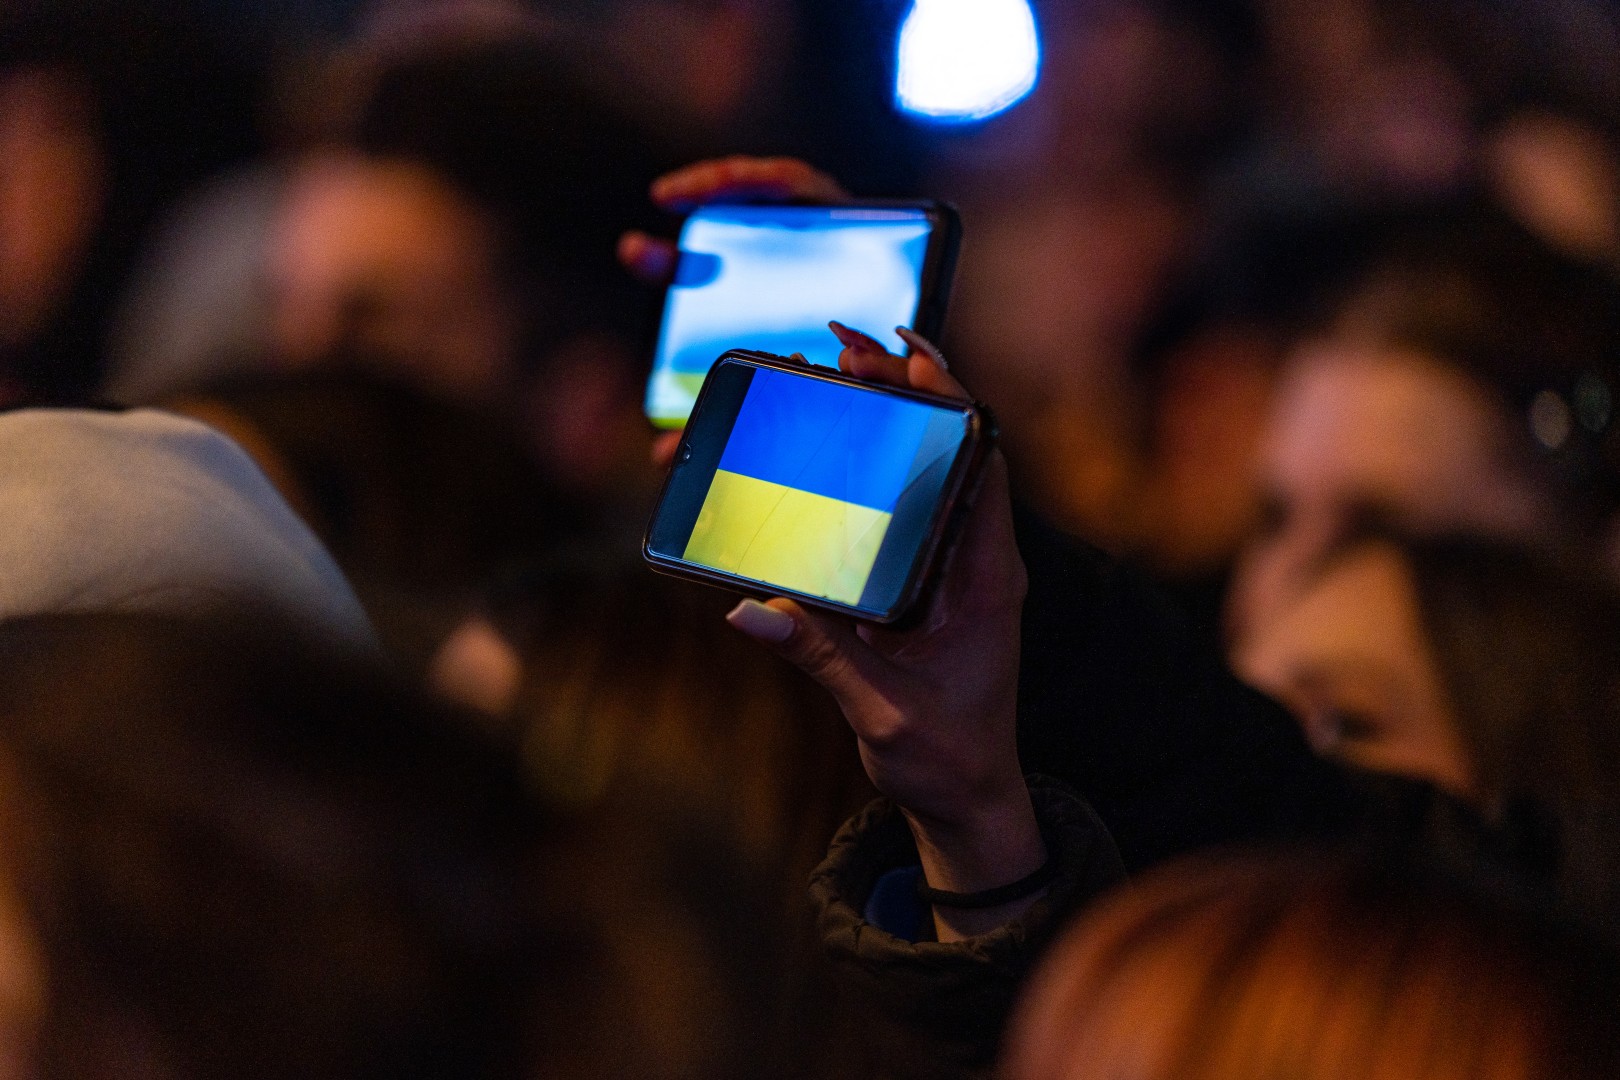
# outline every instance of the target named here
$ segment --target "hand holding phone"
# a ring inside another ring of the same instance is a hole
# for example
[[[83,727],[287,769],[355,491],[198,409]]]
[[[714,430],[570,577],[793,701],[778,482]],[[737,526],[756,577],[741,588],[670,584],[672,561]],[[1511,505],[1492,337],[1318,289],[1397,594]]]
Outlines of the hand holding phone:
[[[785,599],[740,604],[730,617],[733,626],[764,642],[824,685],[835,696],[858,738],[863,762],[875,786],[903,810],[917,842],[928,882],[935,887],[971,892],[1020,879],[1047,858],[1016,754],[1016,706],[1020,620],[1027,579],[1014,541],[1005,462],[992,450],[985,461],[979,493],[965,515],[961,535],[917,626],[903,631],[850,620]],[[964,390],[922,349],[904,357],[892,356],[872,341],[859,341],[841,352],[840,369],[864,381],[918,389],[943,398],[968,399]],[[991,930],[1028,907],[1029,900],[1003,910],[934,912],[940,941]]]

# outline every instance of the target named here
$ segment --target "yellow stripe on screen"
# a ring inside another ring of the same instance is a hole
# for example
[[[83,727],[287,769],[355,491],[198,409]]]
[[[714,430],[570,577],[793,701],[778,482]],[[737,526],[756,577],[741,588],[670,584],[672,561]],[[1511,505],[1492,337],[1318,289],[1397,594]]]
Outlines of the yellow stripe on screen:
[[[683,559],[762,582],[852,605],[858,603],[893,515],[888,513],[719,469],[715,475],[684,552]]]

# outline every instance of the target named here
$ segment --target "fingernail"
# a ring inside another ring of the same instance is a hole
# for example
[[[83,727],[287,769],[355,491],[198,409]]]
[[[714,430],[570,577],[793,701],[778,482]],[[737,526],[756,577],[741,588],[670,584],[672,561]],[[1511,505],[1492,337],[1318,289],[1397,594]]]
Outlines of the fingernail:
[[[782,644],[791,636],[796,628],[796,622],[791,615],[769,607],[753,599],[744,599],[726,615],[727,622],[736,629],[758,640],[771,644]]]
[[[914,349],[929,357],[938,367],[942,371],[948,371],[949,367],[941,352],[936,346],[921,335],[909,328],[901,326],[896,328],[896,334]]]
[[[809,359],[799,352],[795,352],[790,355],[788,359],[807,366],[810,364]]]
[[[853,329],[833,319],[828,325],[833,333],[844,346],[852,348],[875,349],[882,351],[881,345],[869,336],[859,331]]]

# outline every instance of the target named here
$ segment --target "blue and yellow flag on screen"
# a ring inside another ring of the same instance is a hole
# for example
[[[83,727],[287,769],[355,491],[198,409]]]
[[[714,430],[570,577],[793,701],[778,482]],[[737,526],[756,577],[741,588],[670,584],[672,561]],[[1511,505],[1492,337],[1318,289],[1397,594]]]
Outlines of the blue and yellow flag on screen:
[[[941,410],[916,402],[762,369],[755,372],[682,558],[770,585],[858,605],[902,494],[943,448],[938,429]]]

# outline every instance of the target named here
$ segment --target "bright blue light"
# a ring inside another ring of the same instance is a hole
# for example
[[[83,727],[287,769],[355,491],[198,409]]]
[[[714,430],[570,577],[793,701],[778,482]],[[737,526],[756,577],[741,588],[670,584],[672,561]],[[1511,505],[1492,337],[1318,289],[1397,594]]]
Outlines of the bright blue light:
[[[1040,65],[1040,49],[1034,17],[1027,0],[916,0],[902,26],[899,39],[896,102],[901,110],[932,120],[947,122],[970,122],[985,119],[1006,109],[1027,95],[1035,85]]]

